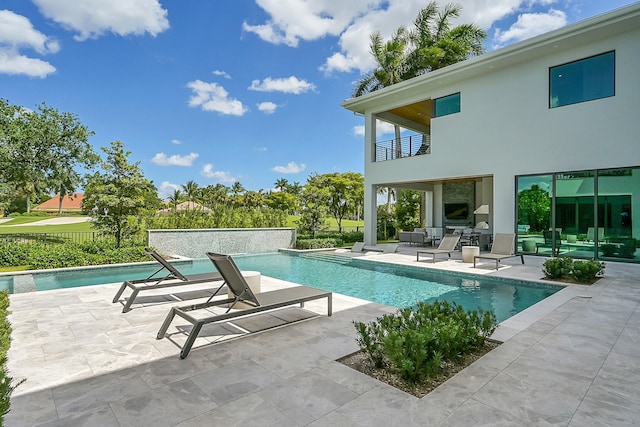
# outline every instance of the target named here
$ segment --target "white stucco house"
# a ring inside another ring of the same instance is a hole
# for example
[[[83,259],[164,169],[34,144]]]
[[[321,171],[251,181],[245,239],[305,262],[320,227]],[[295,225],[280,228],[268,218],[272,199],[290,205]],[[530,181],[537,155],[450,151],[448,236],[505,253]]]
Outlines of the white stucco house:
[[[629,6],[577,23],[362,96],[344,101],[341,106],[365,117],[365,243],[376,244],[377,190],[383,187],[424,191],[424,226],[429,227],[473,227],[482,220],[489,223],[489,233],[518,232],[519,243],[529,235],[556,229],[562,234],[550,236],[556,245],[577,244],[559,251],[583,251],[572,255],[587,257],[599,256],[598,245],[609,243],[622,247],[625,239],[640,238],[640,2]],[[399,125],[403,130],[402,142],[377,139],[376,120]],[[541,205],[531,205],[529,195],[541,191],[547,201]],[[552,247],[540,241],[541,254]],[[628,256],[628,260],[639,262],[640,257]]]

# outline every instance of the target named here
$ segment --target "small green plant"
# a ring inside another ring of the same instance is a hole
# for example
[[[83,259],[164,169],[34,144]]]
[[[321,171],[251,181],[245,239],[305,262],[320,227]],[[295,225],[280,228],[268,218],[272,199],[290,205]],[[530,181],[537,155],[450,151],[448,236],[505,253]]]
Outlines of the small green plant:
[[[594,260],[590,260],[588,261],[574,261],[572,268],[572,277],[577,281],[581,283],[590,283],[602,274],[605,268],[605,263]]]
[[[456,303],[440,302],[436,301],[432,304],[418,303],[416,307],[402,309],[394,314],[387,314],[368,324],[354,322],[358,334],[357,343],[375,367],[391,366],[402,378],[412,382],[418,382],[437,373],[445,361],[457,359],[470,353],[483,344],[497,326],[496,314],[479,309],[468,311]]]
[[[610,257],[615,256],[617,249],[618,249],[616,245],[608,243],[606,243],[599,246],[599,247],[604,257],[605,256]]]
[[[570,257],[557,257],[555,258],[551,258],[546,260],[543,265],[543,271],[546,277],[550,279],[560,279],[570,277],[572,269],[573,261]]]
[[[605,263],[595,260],[581,261],[572,259],[568,257],[559,257],[557,258],[551,258],[545,261],[543,265],[543,271],[546,278],[554,280],[572,280],[579,283],[588,284],[593,283],[598,277],[602,275],[605,268]]]

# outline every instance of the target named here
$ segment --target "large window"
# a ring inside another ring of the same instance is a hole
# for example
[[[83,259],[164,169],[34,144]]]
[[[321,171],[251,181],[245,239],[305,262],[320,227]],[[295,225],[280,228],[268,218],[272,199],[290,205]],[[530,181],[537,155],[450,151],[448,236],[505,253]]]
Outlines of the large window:
[[[518,243],[524,253],[551,256],[565,255],[574,258],[592,258],[640,263],[640,168],[614,169],[578,171],[540,175],[520,176],[516,178],[517,222]]]
[[[435,99],[434,104],[434,117],[439,117],[456,113],[460,112],[460,93],[456,93],[454,94]]]
[[[550,68],[550,108],[559,107],[592,100],[614,96],[615,92],[615,51],[610,52]]]

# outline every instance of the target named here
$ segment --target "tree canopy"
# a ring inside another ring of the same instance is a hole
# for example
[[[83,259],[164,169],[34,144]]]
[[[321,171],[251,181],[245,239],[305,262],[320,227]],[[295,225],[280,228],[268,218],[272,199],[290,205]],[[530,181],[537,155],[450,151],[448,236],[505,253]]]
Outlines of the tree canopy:
[[[81,182],[81,176],[77,170],[78,166],[90,169],[95,165],[99,158],[93,150],[88,140],[94,133],[81,123],[78,117],[71,113],[61,112],[43,103],[37,106],[36,110],[29,110],[19,106],[12,105],[4,99],[0,99],[0,165],[3,171],[0,181],[7,185],[14,193],[23,195],[27,202],[26,211],[30,211],[31,198],[37,194],[54,192],[62,196],[73,193]]]
[[[85,187],[85,196],[83,202],[84,209],[91,212],[94,220],[94,226],[104,234],[113,236],[116,241],[116,246],[120,247],[122,241],[139,231],[134,217],[141,214],[146,208],[156,210],[160,205],[156,189],[152,182],[145,178],[138,163],[131,164],[128,160],[129,152],[124,150],[124,144],[120,141],[110,142],[110,147],[101,147],[108,157],[100,162],[102,170],[97,172],[90,176]]]

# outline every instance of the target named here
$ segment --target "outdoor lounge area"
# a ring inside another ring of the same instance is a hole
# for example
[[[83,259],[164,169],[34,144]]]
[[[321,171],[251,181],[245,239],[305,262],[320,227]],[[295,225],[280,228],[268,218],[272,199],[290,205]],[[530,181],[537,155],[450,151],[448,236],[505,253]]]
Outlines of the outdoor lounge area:
[[[390,420],[406,426],[443,425],[628,425],[640,420],[640,373],[636,364],[640,319],[637,265],[608,263],[605,277],[592,286],[572,285],[502,323],[493,337],[505,342],[421,400],[342,365],[335,360],[357,350],[353,320],[369,321],[395,309],[334,293],[332,317],[326,317],[327,303],[321,300],[225,323],[204,325],[187,359],[177,357],[190,329],[186,322],[178,322],[170,329],[171,339],[156,340],[156,334],[170,307],[184,302],[166,303],[150,295],[141,296],[126,315],[111,301],[120,283],[11,295],[13,343],[9,356],[9,369],[16,379],[27,378],[13,393],[11,412],[4,418],[6,426],[72,425],[101,426],[299,425],[387,426]],[[472,264],[462,262],[460,251],[434,264],[415,262],[417,248],[401,245],[396,253],[374,255],[379,261],[461,272],[474,271]],[[527,257],[525,266],[516,258],[505,259],[497,272],[491,263],[479,264],[476,273],[540,281],[542,257]],[[293,284],[264,276],[261,284],[264,291],[288,288]],[[184,295],[192,286],[196,303],[201,284],[179,288]]]

